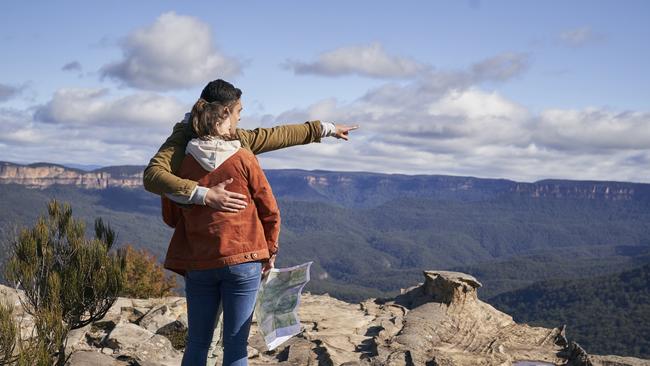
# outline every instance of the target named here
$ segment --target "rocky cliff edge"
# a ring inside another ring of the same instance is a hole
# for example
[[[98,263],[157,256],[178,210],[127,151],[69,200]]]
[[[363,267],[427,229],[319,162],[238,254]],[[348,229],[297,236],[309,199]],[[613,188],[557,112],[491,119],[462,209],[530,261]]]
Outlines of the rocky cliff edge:
[[[514,323],[512,317],[479,300],[476,291],[481,285],[474,277],[463,273],[442,271],[424,271],[425,283],[405,290],[394,299],[370,299],[358,304],[349,304],[324,295],[304,294],[301,300],[300,314],[303,332],[272,352],[267,352],[254,324],[251,333],[249,351],[249,365],[384,365],[389,366],[516,365],[567,365],[650,366],[650,361],[630,357],[589,355],[578,345],[566,339],[564,325],[553,329]],[[104,319],[72,332],[68,339],[68,351],[73,353],[69,365],[179,365],[187,326],[186,303],[181,296],[157,299],[137,299],[119,298]],[[15,317],[20,320],[23,337],[28,337],[31,330],[30,318],[20,312],[19,291],[0,285],[0,297],[16,306]],[[218,330],[209,364],[221,364]]]

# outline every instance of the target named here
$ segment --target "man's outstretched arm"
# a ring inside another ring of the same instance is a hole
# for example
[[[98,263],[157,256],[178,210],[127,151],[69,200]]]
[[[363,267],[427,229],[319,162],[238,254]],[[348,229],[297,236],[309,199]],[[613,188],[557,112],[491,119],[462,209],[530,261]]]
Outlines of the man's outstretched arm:
[[[327,127],[331,128],[333,124],[323,124],[319,121],[311,121],[300,124],[293,124],[283,125],[271,128],[258,128],[251,130],[237,129],[237,137],[241,142],[243,147],[248,149],[255,154],[259,154],[292,146],[307,144],[315,142],[319,143],[322,137],[328,136],[327,131]]]
[[[198,187],[195,181],[180,178],[174,175],[178,170],[185,156],[185,147],[191,136],[186,123],[177,123],[171,135],[160,148],[145,170],[143,180],[145,190],[161,195],[165,194],[175,196],[177,202],[187,203],[206,204],[218,209],[228,211],[229,207],[236,210],[243,201],[238,202],[241,195],[227,191],[222,187],[210,192],[206,187]],[[316,142],[320,142],[321,137],[333,135],[336,130],[333,124],[328,123],[322,124],[318,121],[312,121],[301,124],[287,125],[270,128],[259,128],[252,130],[237,129],[237,134],[242,143],[242,146],[249,149],[256,154],[292,146]],[[226,201],[230,199],[234,199],[233,205]],[[206,196],[210,193],[209,198],[210,202],[206,202]]]

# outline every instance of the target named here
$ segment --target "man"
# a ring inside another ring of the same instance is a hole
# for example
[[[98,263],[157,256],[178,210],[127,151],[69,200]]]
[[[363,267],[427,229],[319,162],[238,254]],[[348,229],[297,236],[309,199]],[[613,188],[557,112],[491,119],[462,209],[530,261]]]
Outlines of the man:
[[[207,205],[219,211],[228,212],[237,212],[246,207],[246,196],[224,189],[233,179],[227,180],[211,188],[201,187],[194,181],[180,178],[174,175],[178,170],[185,156],[185,150],[187,143],[193,136],[188,122],[190,115],[186,115],[185,120],[176,124],[172,133],[151,160],[144,172],[143,181],[146,190],[160,195],[165,194],[176,196],[176,201],[197,204]],[[252,130],[237,129],[236,134],[243,147],[257,154],[293,146],[316,142],[320,142],[321,138],[330,136],[345,140],[349,140],[349,132],[358,128],[358,126],[349,126],[317,121],[286,125],[270,128],[259,128]],[[237,89],[229,83],[219,79],[207,84],[200,96],[208,102],[218,102],[226,96],[227,90]],[[240,108],[236,113],[239,119]]]

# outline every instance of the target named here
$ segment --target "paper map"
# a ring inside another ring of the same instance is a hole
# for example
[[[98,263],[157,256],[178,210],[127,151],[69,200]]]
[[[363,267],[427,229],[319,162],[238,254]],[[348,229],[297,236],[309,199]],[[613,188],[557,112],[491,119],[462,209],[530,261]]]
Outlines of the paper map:
[[[273,350],[281,344],[300,332],[300,323],[297,312],[302,289],[310,279],[309,273],[312,262],[308,262],[297,266],[279,269],[273,268],[262,282],[258,293],[255,314],[259,329],[269,350]]]

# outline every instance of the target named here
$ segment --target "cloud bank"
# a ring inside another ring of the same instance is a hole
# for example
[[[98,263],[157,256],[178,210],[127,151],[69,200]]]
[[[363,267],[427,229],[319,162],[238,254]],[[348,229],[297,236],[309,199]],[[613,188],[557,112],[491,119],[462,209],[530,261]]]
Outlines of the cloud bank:
[[[414,77],[430,68],[411,59],[388,54],[380,43],[375,43],[368,45],[360,45],[343,47],[330,51],[321,54],[315,62],[286,61],[285,67],[294,71],[295,74],[311,74],[329,76],[358,75],[376,78],[405,78]]]
[[[547,108],[536,112],[494,89],[495,84],[509,81],[525,73],[531,65],[529,54],[507,52],[480,60],[463,69],[441,70],[388,53],[378,43],[367,46],[344,47],[322,54],[316,62],[290,64],[296,73],[310,73],[326,76],[360,75],[388,79],[350,102],[341,102],[335,98],[326,98],[304,107],[264,116],[243,115],[242,127],[249,128],[318,119],[346,124],[358,124],[362,127],[351,134],[351,142],[325,138],[324,143],[295,147],[260,155],[263,168],[292,168],[415,174],[442,174],[501,178],[528,181],[550,178],[608,180],[650,182],[650,111],[629,111],[600,107],[573,109]],[[44,104],[22,110],[0,107],[0,153],[5,161],[28,162],[48,160],[53,162],[104,165],[145,164],[169,134],[174,123],[191,107],[172,97],[149,91],[139,91],[124,95],[114,95],[107,88],[60,88]],[[195,19],[169,13],[160,17],[152,26],[137,31],[128,37],[140,40],[152,34],[160,35],[159,26],[179,23],[197,24]],[[159,68],[149,73],[132,73],[123,83],[139,82],[165,89],[182,85],[169,82]],[[124,59],[142,61],[145,53],[138,51],[127,52]],[[5,95],[16,95],[14,90]]]
[[[241,72],[241,65],[239,61],[224,54],[216,48],[209,25],[194,17],[179,15],[173,12],[163,13],[152,25],[134,31],[121,42],[123,59],[103,66],[101,70],[102,76],[116,80],[124,85],[139,89],[158,91],[164,91],[194,87],[218,77],[227,78],[237,75]]]
[[[306,108],[290,110],[277,116],[275,123],[315,119],[362,125],[353,135],[350,142],[328,140],[317,147],[305,146],[275,152],[261,156],[264,167],[386,172],[393,173],[466,175],[532,181],[549,178],[650,182],[649,164],[650,158],[650,112],[620,111],[606,108],[562,109],[548,108],[537,113],[498,92],[481,88],[480,81],[510,79],[523,71],[527,64],[516,57],[499,55],[460,71],[438,72],[406,84],[389,83],[373,89],[352,102],[343,104],[332,98],[322,100]]]
[[[132,165],[145,164],[169,134],[174,123],[180,121],[189,107],[173,98],[152,93],[139,93],[123,96],[112,96],[107,89],[59,89],[46,104],[23,110],[0,107],[0,154],[3,160],[18,162],[28,162],[45,161],[63,163],[114,165],[128,164]]]

